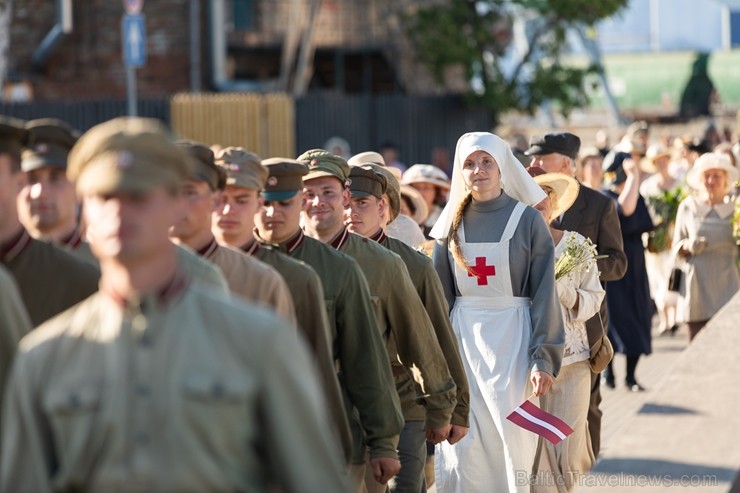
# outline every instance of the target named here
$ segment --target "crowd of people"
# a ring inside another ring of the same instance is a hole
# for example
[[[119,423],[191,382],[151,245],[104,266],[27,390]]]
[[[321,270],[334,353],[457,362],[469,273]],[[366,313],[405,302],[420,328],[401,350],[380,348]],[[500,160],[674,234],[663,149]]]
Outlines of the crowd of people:
[[[593,465],[600,451],[601,387],[617,388],[612,350],[625,354],[624,385],[629,392],[645,391],[637,378],[638,360],[651,352],[653,317],[657,317],[660,334],[672,335],[686,323],[691,341],[738,289],[736,208],[737,146],[686,139],[651,141],[649,125],[636,121],[616,146],[582,147],[580,137],[566,131],[535,135],[516,153],[504,138],[484,131],[460,136],[450,170],[435,164],[401,165],[395,146],[352,155],[340,138],[294,157],[259,156],[247,149],[177,139],[160,121],[143,118],[115,118],[81,133],[56,118],[25,121],[0,115],[0,477],[0,492],[129,491],[423,492],[434,486],[439,493],[506,491],[567,492]],[[554,445],[506,418],[527,399],[566,422],[574,432]]]

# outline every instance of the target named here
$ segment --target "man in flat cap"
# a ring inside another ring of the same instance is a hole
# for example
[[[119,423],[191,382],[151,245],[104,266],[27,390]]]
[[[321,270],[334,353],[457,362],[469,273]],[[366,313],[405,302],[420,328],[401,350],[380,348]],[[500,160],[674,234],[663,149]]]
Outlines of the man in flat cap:
[[[35,238],[50,240],[70,250],[85,248],[81,231],[78,226],[77,215],[78,203],[73,186],[66,177],[67,157],[69,152],[79,136],[79,132],[65,122],[57,119],[47,118],[27,122],[26,128],[29,134],[28,142],[23,153],[21,167],[26,176],[26,183],[20,193],[18,201],[19,217],[31,236]]]
[[[385,340],[394,376],[413,375],[424,393],[418,395],[426,410],[425,430],[427,439],[435,444],[447,439],[451,428],[450,420],[455,406],[456,385],[451,377],[427,314],[415,290],[403,261],[396,255],[374,242],[349,232],[344,224],[344,210],[349,203],[348,185],[350,168],[343,159],[324,150],[314,149],[303,154],[297,159],[308,164],[309,173],[303,177],[304,191],[307,200],[303,213],[305,233],[354,258],[362,270],[375,300],[374,306],[379,328]],[[421,469],[412,473],[411,484],[421,486]],[[386,181],[382,176],[376,184],[381,181],[379,195],[385,192]],[[426,454],[414,458],[424,464]]]
[[[469,427],[469,393],[466,375],[449,318],[449,311],[441,284],[430,258],[397,239],[386,236],[385,229],[387,223],[399,214],[400,188],[398,181],[389,169],[375,164],[351,166],[349,177],[350,204],[346,212],[346,223],[349,231],[374,241],[398,255],[406,266],[415,289],[421,300],[432,324],[436,340],[426,339],[417,342],[436,346],[422,349],[431,356],[438,357],[440,350],[456,386],[456,404],[451,420],[452,428],[447,440],[454,444],[465,436]],[[394,372],[406,423],[399,442],[399,451],[402,467],[392,491],[420,491],[427,454],[425,431],[426,410],[418,401],[419,388],[407,372]]]
[[[292,324],[297,324],[293,301],[288,287],[283,279],[274,269],[236,249],[219,245],[212,232],[212,213],[218,206],[225,183],[225,176],[220,168],[215,165],[214,155],[210,148],[202,144],[188,141],[180,141],[176,143],[183,148],[192,160],[193,168],[191,175],[185,183],[182,192],[185,198],[185,214],[172,225],[171,234],[173,241],[188,247],[220,268],[232,292],[244,299],[265,305],[270,307]]]
[[[385,198],[389,206],[388,215],[391,209],[398,210],[393,219],[388,219],[385,230],[388,235],[400,240],[414,248],[422,247],[427,240],[418,222],[401,210],[403,197],[399,193],[397,198],[394,193],[390,195],[386,193]],[[387,167],[383,158],[379,153],[372,151],[367,151],[352,156],[347,162],[351,166],[363,164],[373,164],[387,169],[389,174],[394,177],[396,184],[402,177],[401,171],[397,168]],[[419,205],[424,209],[419,211],[419,222],[426,218],[426,203],[418,191],[409,185],[404,185],[401,189],[411,190],[419,199]]]
[[[403,418],[397,393],[394,386],[386,349],[375,319],[370,292],[365,278],[356,262],[351,258],[304,234],[300,227],[300,216],[305,203],[302,178],[308,171],[305,164],[286,158],[272,158],[262,162],[269,172],[263,193],[264,206],[256,217],[258,240],[296,259],[304,261],[318,273],[322,282],[327,312],[332,332],[332,347],[337,365],[340,385],[345,394],[346,409],[352,433],[353,445],[350,473],[357,491],[364,491],[365,460],[368,449],[374,475],[378,482],[385,483],[397,473],[400,467],[396,450],[399,434],[403,426]]]
[[[221,197],[221,201],[213,214],[212,231],[219,244],[236,248],[274,268],[286,281],[294,303],[298,327],[305,336],[315,356],[326,394],[326,401],[332,416],[348,462],[351,456],[351,437],[340,389],[337,381],[331,345],[332,336],[324,301],[324,296],[321,280],[313,269],[304,263],[258,242],[254,236],[255,216],[263,205],[261,191],[265,184],[268,172],[257,155],[239,147],[227,147],[218,152],[215,161],[217,166],[222,169],[226,177],[226,185]]]
[[[190,160],[155,119],[121,118],[98,125],[82,136],[70,155],[68,173],[80,195],[93,251],[101,264],[101,291],[35,330],[22,341],[7,388],[0,459],[0,492],[102,491],[268,491],[273,484],[285,492],[321,491],[347,492],[347,480],[328,425],[315,372],[304,344],[295,336],[294,329],[269,310],[216,293],[189,282],[179,270],[175,246],[169,240],[168,229],[182,213],[181,185],[191,176]]]
[[[586,186],[581,186],[574,204],[557,220],[555,226],[559,229],[577,232],[591,240],[596,246],[599,254],[606,257],[597,260],[602,287],[606,281],[620,280],[624,275],[627,267],[627,260],[624,251],[620,223],[613,201],[604,195]],[[530,166],[538,166],[548,173],[555,172],[563,173],[571,177],[575,177],[575,160],[580,149],[580,138],[569,132],[559,132],[533,137],[525,154],[533,157]],[[600,375],[592,374],[591,402],[588,417],[589,431],[595,458],[600,448],[601,412],[598,405],[601,401],[600,388]],[[606,301],[601,304],[600,313],[588,320],[586,326],[592,356],[600,349],[607,325]]]
[[[48,243],[32,238],[20,222],[17,211],[17,195],[23,185],[25,177],[21,171],[21,151],[27,140],[28,132],[23,121],[0,115],[0,261],[14,276],[33,327],[84,299],[97,290],[99,273],[95,267]]]
[[[97,266],[97,261],[83,235],[78,223],[77,213],[78,203],[73,185],[66,176],[67,160],[69,152],[80,134],[65,122],[51,118],[28,121],[25,126],[29,133],[28,143],[24,152],[21,167],[26,176],[26,182],[18,197],[19,218],[33,238],[49,240],[75,254],[78,258]],[[194,254],[190,249],[178,247],[178,257],[195,280],[206,283],[216,289],[228,292],[228,287],[221,271],[217,267]]]

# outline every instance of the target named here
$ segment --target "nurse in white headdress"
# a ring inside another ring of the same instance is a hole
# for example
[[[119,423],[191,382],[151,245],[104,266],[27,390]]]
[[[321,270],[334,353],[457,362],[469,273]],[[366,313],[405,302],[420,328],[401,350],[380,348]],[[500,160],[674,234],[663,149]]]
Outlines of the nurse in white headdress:
[[[537,446],[537,436],[506,420],[506,416],[532,394],[543,395],[548,391],[560,367],[563,351],[564,328],[555,286],[553,241],[541,214],[531,207],[545,198],[545,194],[516,159],[505,142],[494,134],[478,132],[464,134],[457,142],[449,202],[431,232],[436,241],[433,259],[450,305],[452,324],[457,336],[470,385],[471,408],[469,433],[456,443],[443,442],[436,451],[435,473],[437,490],[441,493],[527,492]]]

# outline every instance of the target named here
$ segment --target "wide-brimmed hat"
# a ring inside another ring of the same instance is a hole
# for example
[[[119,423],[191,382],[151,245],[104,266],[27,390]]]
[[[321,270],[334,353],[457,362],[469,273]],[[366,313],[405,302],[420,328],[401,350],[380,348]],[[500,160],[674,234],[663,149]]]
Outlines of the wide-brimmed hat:
[[[552,218],[557,218],[569,209],[575,201],[578,195],[580,185],[574,178],[562,173],[548,173],[536,166],[530,166],[527,170],[539,186],[550,188],[557,195],[556,203],[552,204]]]
[[[696,190],[702,190],[704,187],[701,181],[702,174],[706,171],[712,169],[719,169],[727,172],[727,186],[729,190],[740,178],[740,171],[732,164],[729,156],[724,153],[716,152],[703,154],[698,158],[689,172],[686,179],[689,186]]]
[[[640,160],[640,168],[649,173],[656,173],[658,170],[654,162],[663,157],[672,157],[672,151],[661,143],[656,143],[650,145],[647,149],[645,157]]]
[[[426,219],[428,215],[428,207],[422,195],[416,189],[409,185],[400,185],[400,193],[403,199],[404,197],[410,200],[414,209],[411,218],[418,224],[422,224]]]
[[[429,164],[415,164],[407,169],[403,174],[401,183],[405,185],[410,185],[416,183],[430,183],[446,190],[450,190],[450,178],[439,168]]]

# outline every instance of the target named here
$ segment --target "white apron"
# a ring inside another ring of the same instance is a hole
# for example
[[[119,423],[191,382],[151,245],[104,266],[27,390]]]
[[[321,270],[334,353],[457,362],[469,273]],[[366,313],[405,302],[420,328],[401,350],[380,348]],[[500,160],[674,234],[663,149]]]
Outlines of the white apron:
[[[437,446],[435,461],[436,490],[441,493],[454,493],[529,492],[528,479],[533,466],[538,437],[508,421],[505,417],[527,398],[531,392],[528,349],[531,336],[530,299],[513,295],[509,264],[509,244],[525,208],[524,204],[517,203],[499,243],[466,243],[463,224],[458,231],[462,251],[473,272],[467,273],[453,261],[457,285],[462,297],[457,297],[451,316],[451,322],[457,336],[470,388],[470,429],[468,435],[454,446],[444,442]]]

